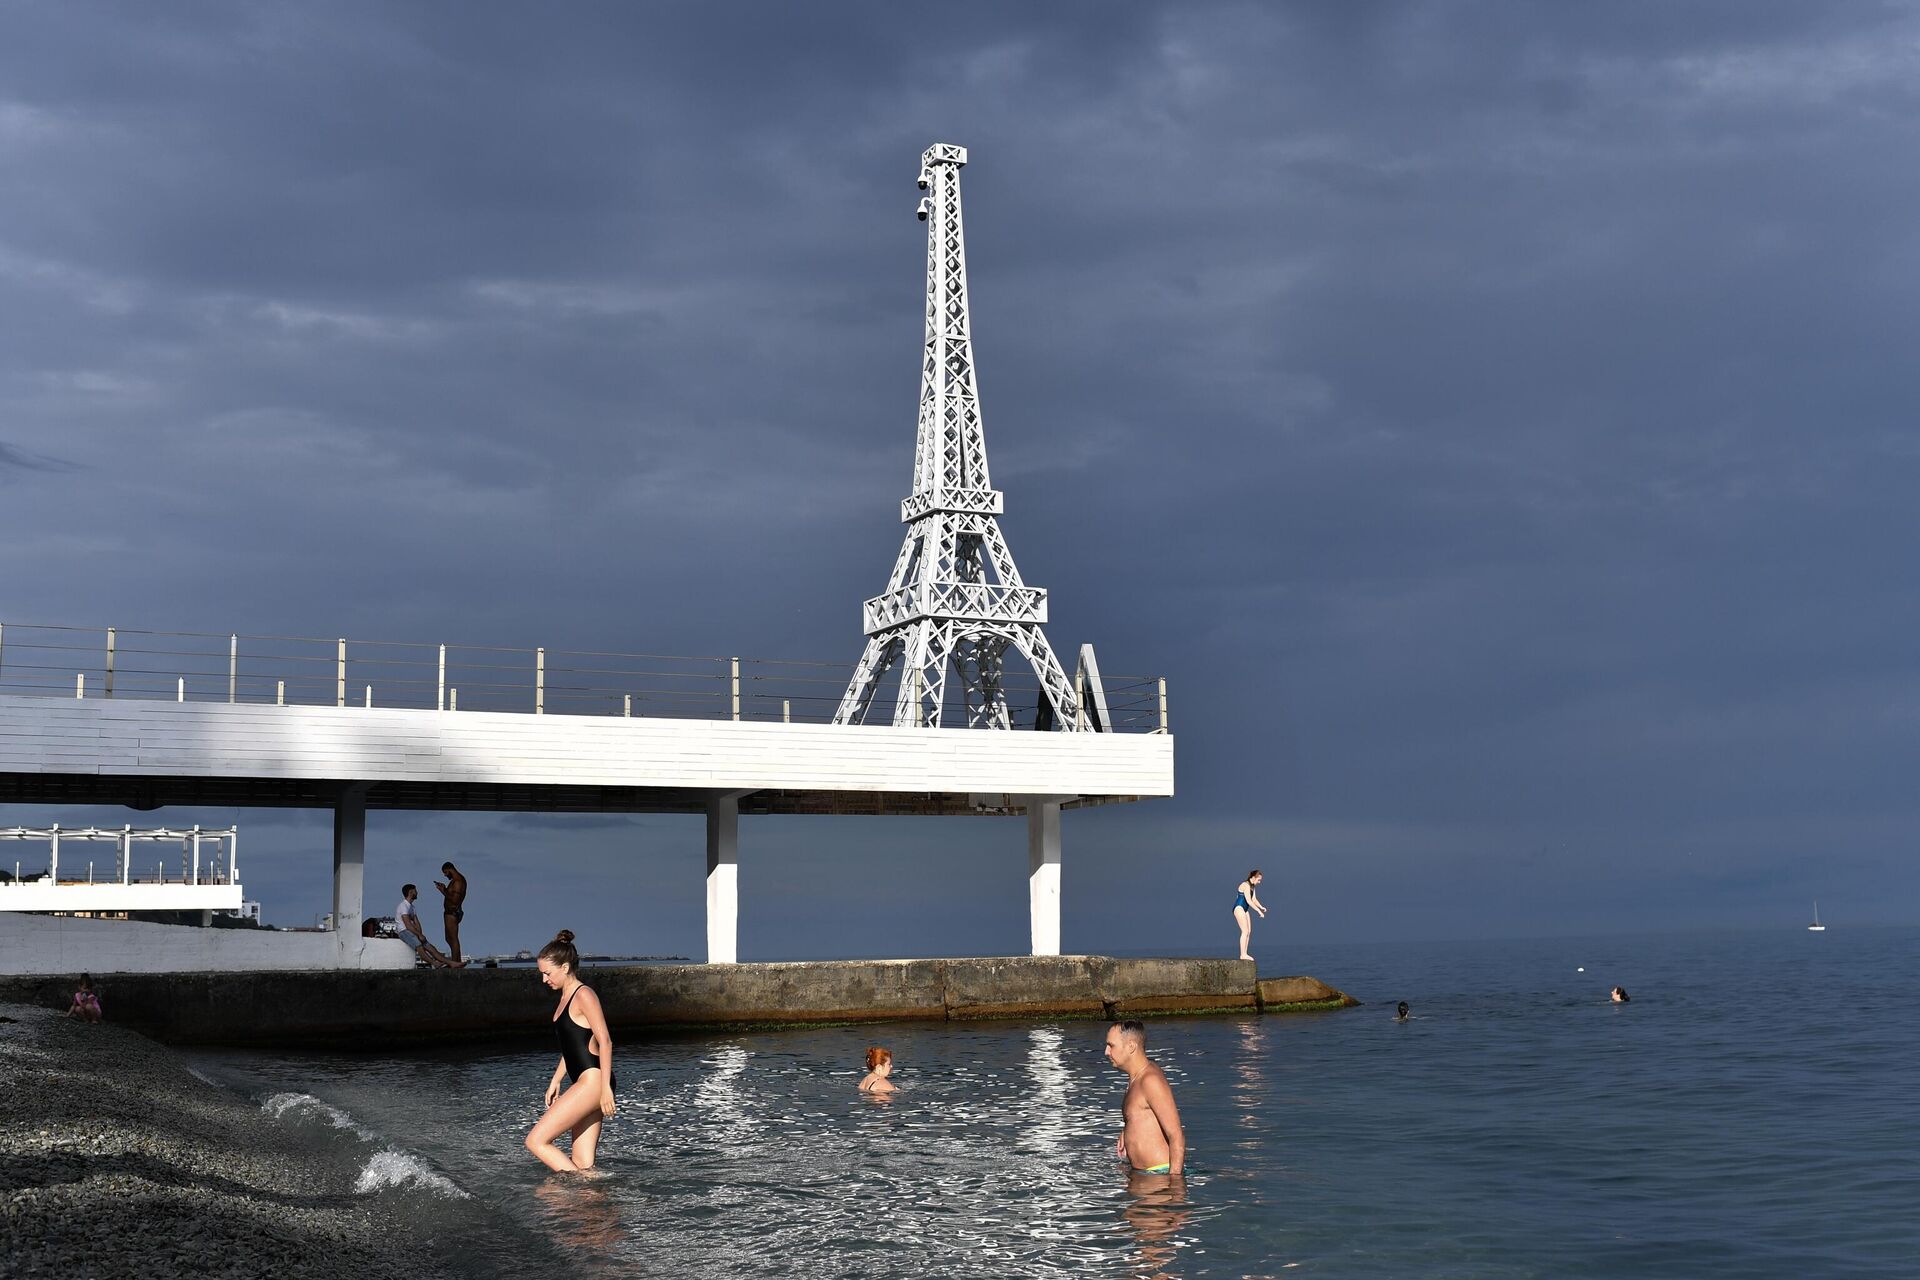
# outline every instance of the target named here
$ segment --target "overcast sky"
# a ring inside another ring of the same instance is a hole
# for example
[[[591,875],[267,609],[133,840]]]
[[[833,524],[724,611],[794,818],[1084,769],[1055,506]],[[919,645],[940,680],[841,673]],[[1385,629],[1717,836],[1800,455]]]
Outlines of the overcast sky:
[[[1914,590],[1920,399],[1920,20],[1906,4],[786,5],[0,4],[0,621],[854,661],[861,600],[883,588],[911,475],[925,247],[913,179],[926,144],[962,143],[977,356],[989,452],[1024,576],[1051,591],[1055,648],[1096,643],[1104,669],[1169,677],[1180,796],[1066,818],[1065,943],[1069,950],[1231,948],[1233,884],[1254,864],[1270,872],[1261,944],[1458,937],[1803,923],[1815,895],[1830,923],[1914,923],[1920,883],[1920,598]],[[1026,947],[1025,824],[1012,820],[745,820],[742,833],[742,956],[1015,952]],[[374,815],[369,908],[451,856],[473,876],[470,945],[510,951],[570,925],[592,949],[703,953],[699,820]],[[328,905],[327,815],[229,809],[157,816],[242,825],[245,881],[276,921],[302,924]],[[128,812],[12,808],[0,820],[136,821]]]

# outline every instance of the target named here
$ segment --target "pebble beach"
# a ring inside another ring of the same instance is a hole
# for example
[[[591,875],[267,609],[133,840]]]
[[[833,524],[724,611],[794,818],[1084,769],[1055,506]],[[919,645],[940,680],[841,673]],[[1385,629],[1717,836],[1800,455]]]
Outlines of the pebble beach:
[[[0,1276],[91,1280],[118,1277],[340,1277],[433,1280],[454,1274],[436,1264],[431,1242],[410,1238],[404,1224],[384,1219],[379,1200],[355,1192],[353,1168],[327,1159],[240,1094],[206,1083],[171,1049],[109,1023],[87,1025],[40,1007],[0,1005],[0,1167]]]

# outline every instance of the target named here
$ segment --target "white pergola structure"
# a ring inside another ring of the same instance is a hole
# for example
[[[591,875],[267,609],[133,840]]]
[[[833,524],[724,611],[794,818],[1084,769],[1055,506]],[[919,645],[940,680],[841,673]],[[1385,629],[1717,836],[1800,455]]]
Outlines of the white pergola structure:
[[[0,912],[109,912],[143,910],[239,910],[245,893],[237,878],[237,829],[100,827],[65,828],[56,824],[43,828],[17,826],[0,829],[0,842],[13,846],[45,844],[44,864],[39,854],[13,859],[12,875],[0,881]],[[164,858],[149,871],[135,865],[135,847],[172,846],[178,851],[178,866],[170,871]],[[112,860],[105,874],[96,876],[94,861],[74,852],[73,845],[88,847],[103,843],[112,844]],[[69,849],[62,867],[62,845]]]

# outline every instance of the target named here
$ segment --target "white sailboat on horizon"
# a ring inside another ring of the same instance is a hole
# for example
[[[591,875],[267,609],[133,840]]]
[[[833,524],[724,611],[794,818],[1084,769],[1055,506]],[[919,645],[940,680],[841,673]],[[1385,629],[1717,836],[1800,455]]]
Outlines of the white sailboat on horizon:
[[[1817,898],[1814,902],[1814,919],[1813,923],[1807,926],[1809,931],[1825,931],[1826,927],[1820,922],[1818,914],[1818,905]]]

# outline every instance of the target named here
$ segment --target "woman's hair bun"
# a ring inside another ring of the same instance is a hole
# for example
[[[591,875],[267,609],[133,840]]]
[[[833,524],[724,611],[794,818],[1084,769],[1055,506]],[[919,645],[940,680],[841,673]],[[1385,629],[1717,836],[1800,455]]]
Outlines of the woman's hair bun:
[[[574,933],[569,929],[562,928],[555,936],[554,941],[564,944],[570,944],[574,941],[575,937]]]

